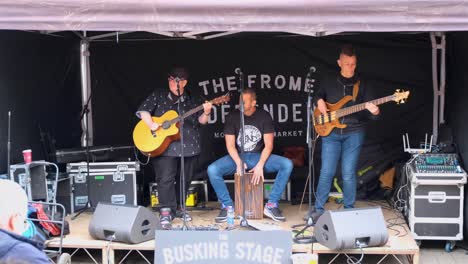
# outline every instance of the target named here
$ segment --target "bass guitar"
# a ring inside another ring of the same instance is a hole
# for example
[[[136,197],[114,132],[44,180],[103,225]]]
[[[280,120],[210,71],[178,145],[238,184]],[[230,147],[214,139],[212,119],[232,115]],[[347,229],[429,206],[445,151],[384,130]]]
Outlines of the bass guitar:
[[[343,98],[335,104],[326,103],[327,108],[329,111],[324,115],[316,108],[313,114],[313,124],[316,131],[318,135],[322,136],[327,136],[331,133],[334,128],[344,128],[348,125],[340,123],[339,118],[359,112],[366,109],[365,105],[367,102],[359,104],[344,108],[341,108],[346,104],[354,98],[349,95]],[[404,91],[396,90],[395,94],[384,97],[370,101],[368,102],[376,105],[383,104],[392,101],[394,101],[399,104],[405,102],[409,95],[410,91]]]
[[[204,105],[201,105],[186,112],[180,117],[177,112],[173,110],[169,110],[159,117],[152,117],[154,123],[161,125],[156,131],[152,131],[143,120],[140,120],[135,127],[133,131],[133,140],[135,145],[144,155],[153,157],[161,155],[168,147],[172,142],[180,139],[179,121],[188,117],[202,110]],[[230,95],[226,94],[209,101],[214,105],[225,103],[230,100]]]

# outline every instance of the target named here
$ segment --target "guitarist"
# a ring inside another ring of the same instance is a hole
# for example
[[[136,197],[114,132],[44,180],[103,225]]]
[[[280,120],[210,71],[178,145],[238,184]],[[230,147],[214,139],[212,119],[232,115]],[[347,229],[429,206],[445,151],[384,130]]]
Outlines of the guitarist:
[[[177,106],[179,100],[184,113],[200,105],[204,102],[193,97],[186,90],[189,74],[185,68],[173,68],[168,75],[168,85],[169,91],[162,89],[155,89],[143,102],[137,110],[136,115],[144,121],[151,130],[156,131],[161,125],[152,121],[151,115],[160,116],[169,110],[173,110],[177,111]],[[180,181],[180,167],[181,145],[180,141],[173,141],[162,155],[152,158],[151,161],[156,177],[158,188],[160,206],[160,222],[162,227],[166,229],[170,229],[173,217],[184,217],[182,211],[177,210],[177,206],[179,195],[176,194],[176,187],[179,191]],[[184,138],[184,154],[186,186],[189,186],[194,169],[195,161],[195,157],[200,154],[200,134],[199,130],[200,124],[206,124],[211,112],[212,104],[208,102],[203,104],[203,112],[200,116],[193,115],[184,120],[184,131],[182,131]],[[180,95],[177,86],[177,78],[179,79]],[[190,221],[191,217],[186,213],[186,220]]]
[[[348,126],[345,128],[335,128],[328,136],[322,137],[321,167],[320,176],[317,188],[315,206],[315,211],[309,213],[306,217],[311,214],[314,222],[323,214],[338,163],[341,157],[343,188],[344,208],[354,208],[356,193],[356,170],[360,151],[364,141],[366,119],[376,119],[380,112],[379,107],[371,103],[366,103],[366,111],[340,118],[340,122]],[[325,115],[329,110],[324,102],[335,103],[347,95],[354,96],[352,100],[342,107],[347,107],[372,100],[367,84],[355,71],[357,59],[354,48],[351,45],[347,44],[341,47],[339,58],[337,61],[340,71],[338,74],[324,77],[320,82],[320,88],[316,96],[317,107],[321,113]]]

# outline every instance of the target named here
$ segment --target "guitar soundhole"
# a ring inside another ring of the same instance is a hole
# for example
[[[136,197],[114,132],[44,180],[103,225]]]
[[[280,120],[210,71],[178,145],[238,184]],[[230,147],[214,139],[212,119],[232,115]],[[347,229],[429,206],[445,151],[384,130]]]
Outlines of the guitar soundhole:
[[[168,121],[164,121],[166,122],[163,122],[162,127],[164,129],[168,129],[171,125]]]

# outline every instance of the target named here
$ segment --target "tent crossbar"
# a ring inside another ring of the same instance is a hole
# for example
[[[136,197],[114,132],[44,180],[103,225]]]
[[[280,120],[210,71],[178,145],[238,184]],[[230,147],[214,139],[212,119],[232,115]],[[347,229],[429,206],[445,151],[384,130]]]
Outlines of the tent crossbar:
[[[122,32],[114,32],[103,34],[93,36],[88,38],[90,41],[104,38],[111,37],[115,36],[122,35],[130,33],[132,33],[135,31],[124,31]]]
[[[198,35],[209,33],[212,31],[192,31],[190,32],[186,32],[182,34],[185,37],[192,37]]]
[[[343,32],[337,31],[326,31],[316,32],[298,31],[288,31],[288,33],[296,34],[301,35],[316,37],[320,37],[324,36],[338,34]]]
[[[202,37],[201,38],[202,40],[206,40],[215,38],[229,35],[236,34],[241,32],[243,31],[228,31],[226,32],[218,33]]]
[[[192,35],[190,35],[190,32],[180,32],[176,31],[172,32],[168,31],[146,31],[152,33],[169,37],[174,38],[183,38],[196,39],[199,37]]]

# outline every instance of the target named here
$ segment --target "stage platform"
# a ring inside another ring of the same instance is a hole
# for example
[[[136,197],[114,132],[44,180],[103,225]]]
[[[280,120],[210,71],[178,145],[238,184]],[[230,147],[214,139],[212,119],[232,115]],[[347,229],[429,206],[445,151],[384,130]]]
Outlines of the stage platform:
[[[154,251],[155,247],[154,240],[139,244],[131,245],[115,242],[110,244],[106,241],[94,240],[88,233],[88,225],[93,213],[84,213],[74,220],[66,219],[69,221],[71,233],[64,238],[63,243],[63,248],[75,249],[73,253],[83,249],[90,257],[94,263],[121,263],[124,259],[116,259],[115,255],[116,251],[126,251],[125,259],[132,252],[137,252],[143,260],[149,263],[153,263],[153,258],[142,252],[147,251]],[[386,245],[382,247],[370,248],[363,249],[365,255],[379,255],[377,263],[381,263],[383,259],[393,258],[396,263],[419,263],[419,248],[415,241],[410,234],[409,229],[401,215],[401,214],[391,209],[386,202],[357,202],[355,207],[381,206],[387,223],[387,227],[389,234],[389,239]],[[307,206],[303,205],[301,210],[299,205],[293,205],[284,203],[279,205],[287,219],[287,222],[281,223],[275,222],[268,218],[261,220],[254,220],[258,222],[266,223],[279,227],[285,230],[292,230],[291,226],[297,224],[303,223],[302,217],[306,212]],[[344,254],[361,254],[360,250],[335,251],[316,243],[312,244],[293,244],[293,253],[336,254],[337,257]],[[216,208],[215,210],[201,211],[189,211],[194,220],[189,225],[201,226],[215,225],[214,218],[219,212],[217,203],[210,203],[207,205]],[[327,209],[338,209],[342,206],[332,202],[327,204]],[[59,247],[58,239],[48,241],[48,247]],[[173,221],[175,226],[183,224],[179,218]],[[333,258],[326,263],[340,263],[339,260]],[[220,224],[220,230],[224,230],[226,224]],[[92,254],[90,249],[94,249],[92,252],[101,254]]]

